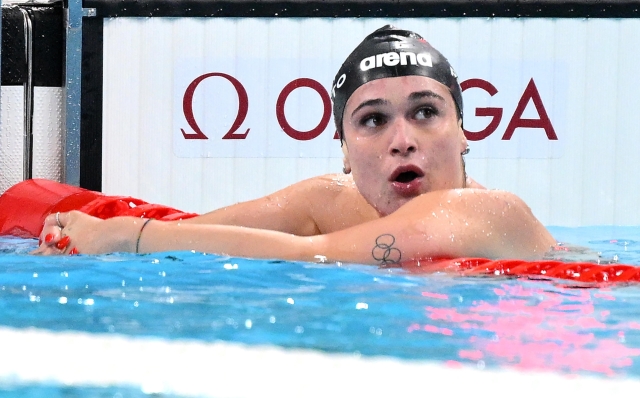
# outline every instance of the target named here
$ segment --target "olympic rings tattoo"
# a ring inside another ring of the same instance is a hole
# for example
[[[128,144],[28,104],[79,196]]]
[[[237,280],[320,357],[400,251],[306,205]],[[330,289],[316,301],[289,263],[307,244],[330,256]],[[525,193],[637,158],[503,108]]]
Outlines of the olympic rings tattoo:
[[[376,238],[376,244],[372,251],[372,256],[375,260],[380,261],[382,266],[396,265],[400,265],[401,255],[401,251],[393,246],[395,242],[395,237],[390,234],[384,234]]]

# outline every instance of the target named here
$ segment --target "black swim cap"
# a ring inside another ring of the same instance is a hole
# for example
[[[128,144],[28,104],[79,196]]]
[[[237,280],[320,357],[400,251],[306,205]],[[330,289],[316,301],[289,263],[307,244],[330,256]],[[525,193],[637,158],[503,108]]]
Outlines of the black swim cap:
[[[346,59],[337,74],[332,85],[331,95],[333,103],[334,120],[342,141],[343,138],[342,120],[345,106],[349,98],[357,88],[370,81],[383,78],[415,75],[429,77],[443,84],[449,88],[457,108],[458,114],[462,120],[463,104],[461,90],[455,71],[444,56],[419,35],[411,31],[399,29],[391,25],[386,25],[367,36]]]

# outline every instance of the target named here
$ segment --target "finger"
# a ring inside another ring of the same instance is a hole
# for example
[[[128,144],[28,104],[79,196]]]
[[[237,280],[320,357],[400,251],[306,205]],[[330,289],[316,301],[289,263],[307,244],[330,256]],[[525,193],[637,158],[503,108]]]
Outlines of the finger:
[[[30,254],[35,255],[57,255],[64,254],[54,246],[50,246],[43,245],[30,252]]]
[[[73,247],[69,252],[68,254],[71,255],[75,255],[79,254],[79,252],[76,247]]]
[[[48,246],[52,246],[54,245],[61,239],[62,235],[62,230],[56,226],[54,227],[49,227],[44,230],[43,229],[42,235],[44,235],[43,239],[43,243]]]
[[[30,252],[30,254],[34,255],[43,254],[44,250],[48,247],[46,243],[41,239],[40,238],[39,243],[38,247]],[[50,239],[49,234],[47,234],[44,239],[46,240]]]
[[[45,226],[55,226],[61,228],[61,229],[68,224],[70,215],[71,212],[57,212],[49,214],[45,219]]]
[[[53,213],[46,217],[44,223],[43,228],[39,236],[40,244],[45,243],[50,245],[57,242],[59,240],[61,233],[61,228],[57,224],[56,215],[59,213]],[[46,237],[51,236],[48,238]]]
[[[56,215],[58,213],[50,213],[45,219],[45,223],[44,221],[45,228],[48,226],[57,226]]]
[[[58,225],[58,221],[60,224],[62,229],[68,225],[72,220],[73,213],[76,213],[76,211],[71,211],[67,212],[60,212],[57,217],[56,217],[55,213],[54,216],[56,224],[54,225]]]
[[[55,245],[59,250],[63,250],[66,248],[70,241],[70,237],[69,236],[65,236],[61,238]]]

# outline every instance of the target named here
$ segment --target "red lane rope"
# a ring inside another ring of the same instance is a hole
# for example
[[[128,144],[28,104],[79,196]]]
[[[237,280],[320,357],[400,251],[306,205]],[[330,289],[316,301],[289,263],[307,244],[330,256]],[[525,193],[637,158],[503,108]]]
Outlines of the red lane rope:
[[[622,264],[600,264],[585,262],[563,262],[555,260],[547,260],[531,261],[511,259],[503,260],[493,260],[482,258],[458,258],[443,260],[419,260],[403,263],[402,268],[415,273],[422,273],[438,271],[457,272],[463,275],[496,275],[519,276],[536,276],[546,278],[562,279],[580,282],[611,283],[640,282],[640,267]]]
[[[36,238],[40,234],[46,216],[53,213],[74,210],[78,210],[99,218],[105,219],[117,216],[129,216],[151,218],[167,221],[191,218],[198,214],[188,213],[166,206],[149,203],[132,197],[107,195],[77,187],[43,179],[32,179],[23,181],[11,187],[0,196],[0,236],[8,235],[26,238]]]

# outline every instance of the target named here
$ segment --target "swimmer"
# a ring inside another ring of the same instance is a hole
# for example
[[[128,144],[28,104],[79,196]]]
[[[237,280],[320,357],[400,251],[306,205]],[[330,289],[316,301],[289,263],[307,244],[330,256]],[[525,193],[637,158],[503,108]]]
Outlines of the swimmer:
[[[344,175],[321,176],[297,183],[266,197],[220,209],[189,220],[166,222],[119,216],[104,221],[76,211],[48,215],[41,237],[43,243],[34,253],[53,254],[123,252],[149,252],[187,250],[246,257],[309,261],[335,261],[394,266],[416,259],[467,257],[541,259],[556,242],[520,198],[509,192],[485,189],[466,175],[464,158],[469,148],[462,127],[463,107],[461,91],[456,74],[447,59],[416,33],[386,25],[366,37],[348,57],[336,75],[331,89],[334,117],[344,156]]]

